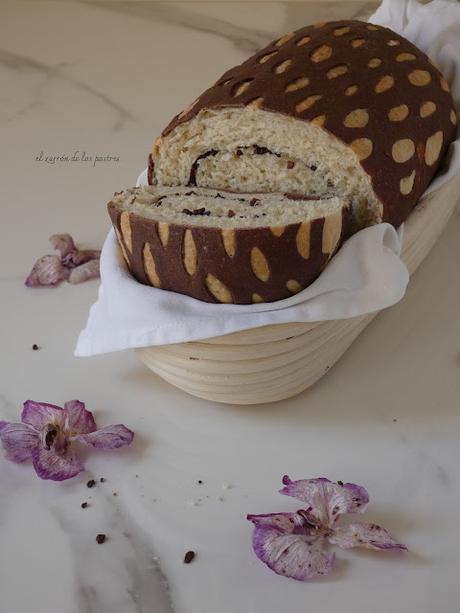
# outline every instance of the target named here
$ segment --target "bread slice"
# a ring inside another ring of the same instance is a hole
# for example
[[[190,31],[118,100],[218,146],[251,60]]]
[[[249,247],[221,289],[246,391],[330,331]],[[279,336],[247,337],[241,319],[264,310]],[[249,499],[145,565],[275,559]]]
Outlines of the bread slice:
[[[276,193],[239,193],[201,188],[149,186],[129,189],[115,194],[107,206],[121,248],[130,272],[139,282],[156,287],[177,292],[208,302],[245,304],[257,302],[270,302],[289,297],[308,286],[320,273],[339,246],[349,227],[349,206],[347,202],[336,197],[320,199],[313,197]]]
[[[333,194],[351,201],[356,229],[384,220],[398,226],[408,215],[436,172],[444,153],[455,134],[456,116],[447,81],[426,55],[410,42],[388,28],[353,20],[313,24],[282,36],[241,64],[230,69],[186,109],[174,117],[155,143],[150,160],[150,182],[165,185],[193,185],[241,191],[277,191],[326,196]]]

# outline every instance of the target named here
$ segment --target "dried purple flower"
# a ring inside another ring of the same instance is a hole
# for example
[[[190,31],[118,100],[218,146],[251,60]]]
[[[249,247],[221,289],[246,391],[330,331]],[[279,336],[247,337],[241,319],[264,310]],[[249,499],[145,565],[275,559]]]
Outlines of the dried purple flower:
[[[406,546],[396,542],[385,529],[375,524],[350,524],[346,526],[337,526],[337,520],[342,514],[364,512],[369,501],[368,493],[363,487],[350,483],[334,483],[325,478],[292,481],[285,475],[280,493],[300,499],[307,507],[294,513],[276,513],[261,515],[248,515],[247,519],[253,522],[255,526],[252,540],[254,552],[269,568],[278,574],[302,581],[310,579],[316,576],[328,574],[333,568],[336,556],[325,548],[328,543],[345,549],[357,546],[378,550],[396,549],[407,550]]]
[[[36,472],[40,478],[60,481],[73,477],[85,469],[72,446],[73,441],[102,450],[118,448],[129,445],[132,441],[134,436],[133,432],[122,425],[115,425],[97,429],[92,413],[85,409],[85,404],[77,400],[66,402],[63,408],[54,405],[27,400],[24,404],[20,423],[0,422],[0,440],[5,450],[6,459],[19,463],[31,458]]]
[[[54,255],[45,255],[38,259],[35,263],[25,282],[27,287],[40,287],[44,286],[53,287],[57,285],[67,278],[69,274],[69,270],[63,265],[60,258]]]
[[[99,277],[99,264],[100,250],[81,250],[76,247],[72,237],[68,234],[55,234],[50,237],[50,241],[54,249],[60,252],[60,256],[54,255],[47,255],[38,259],[34,265],[31,272],[27,278],[25,283],[27,287],[54,287],[66,279],[71,283],[76,284],[90,279]]]

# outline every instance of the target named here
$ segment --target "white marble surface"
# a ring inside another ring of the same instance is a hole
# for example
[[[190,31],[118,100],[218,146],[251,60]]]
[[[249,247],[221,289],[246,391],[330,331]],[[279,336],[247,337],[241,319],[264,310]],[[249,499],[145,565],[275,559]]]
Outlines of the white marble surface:
[[[29,465],[16,466],[0,460],[0,610],[4,613],[48,612],[81,613],[186,613],[273,613],[311,610],[317,613],[457,612],[459,607],[460,531],[458,526],[460,437],[460,286],[456,264],[460,257],[460,214],[456,213],[438,245],[416,274],[403,301],[378,317],[333,370],[309,392],[279,404],[245,408],[219,405],[189,397],[152,375],[129,352],[82,360],[72,357],[75,341],[97,292],[97,283],[34,291],[25,289],[22,282],[36,256],[48,251],[47,237],[56,231],[70,232],[87,246],[100,246],[109,226],[104,204],[113,191],[131,184],[143,166],[153,138],[166,121],[226,69],[279,33],[324,18],[370,14],[373,2],[251,3],[50,2],[3,1],[0,6],[1,139],[0,144],[2,223],[0,227],[1,351],[0,419],[17,420],[22,402],[28,398],[58,403],[77,396],[95,411],[99,424],[123,422],[138,432],[132,449],[87,456],[87,473],[63,484],[38,481]],[[372,497],[368,518],[382,523],[412,550],[407,556],[340,552],[338,570],[328,578],[304,585],[272,574],[252,555],[246,513],[288,510],[297,506],[277,493],[282,473],[297,478],[321,475],[366,484]],[[90,155],[118,155],[120,162],[64,162],[52,164],[34,161],[38,154],[71,154],[78,149]],[[188,567],[180,561],[188,548],[197,551],[197,558]],[[107,478],[90,491],[84,485],[91,476]],[[100,547],[93,540],[98,532],[107,532],[109,540]]]

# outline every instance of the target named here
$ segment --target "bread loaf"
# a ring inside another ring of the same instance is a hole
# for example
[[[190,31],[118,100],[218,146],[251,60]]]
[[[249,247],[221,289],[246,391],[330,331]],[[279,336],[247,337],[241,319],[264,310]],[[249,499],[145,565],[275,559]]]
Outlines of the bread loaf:
[[[455,134],[456,117],[447,81],[426,55],[405,39],[389,29],[358,21],[337,21],[309,26],[281,37],[240,65],[226,71],[218,81],[171,121],[154,145],[149,164],[149,183],[169,186],[186,185],[241,191],[286,192],[321,196],[334,194],[351,202],[355,229],[384,220],[398,226],[404,221],[431,180],[447,147]]]
[[[236,303],[269,302],[288,297],[308,286],[319,274],[336,250],[347,230],[350,215],[348,203],[336,197],[317,199],[274,193],[234,193],[200,188],[151,186],[144,188],[134,188],[116,194],[107,206],[125,259],[131,273],[139,282],[185,294],[207,302]]]

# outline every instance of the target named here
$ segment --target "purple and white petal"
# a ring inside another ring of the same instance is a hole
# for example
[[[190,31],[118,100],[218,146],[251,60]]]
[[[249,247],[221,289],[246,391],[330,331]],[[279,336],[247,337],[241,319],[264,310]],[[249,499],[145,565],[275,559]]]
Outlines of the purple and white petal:
[[[285,513],[273,513],[256,515],[252,514],[247,515],[247,519],[253,522],[256,527],[266,527],[276,529],[286,534],[297,533],[306,534],[304,523],[304,519],[297,513],[291,513],[287,512]]]
[[[64,406],[64,411],[66,412],[65,429],[66,433],[70,436],[74,436],[78,434],[84,434],[94,432],[97,428],[93,415],[91,412],[85,409],[85,404],[78,400],[73,400],[65,403]]]
[[[69,283],[74,284],[78,284],[94,278],[99,278],[100,274],[99,259],[93,259],[82,264],[71,270],[68,279]]]
[[[29,425],[22,423],[14,423],[0,422],[0,440],[5,450],[5,458],[18,464],[30,458],[32,454],[32,450],[39,444],[39,435],[37,431]]]
[[[31,400],[25,401],[21,417],[22,422],[30,425],[38,431],[45,427],[48,424],[53,424],[62,429],[64,426],[66,414],[62,408],[51,404],[38,402]]]
[[[396,549],[408,550],[406,546],[397,542],[385,529],[375,524],[358,523],[342,527],[335,528],[332,535],[328,539],[330,543],[345,549],[356,547],[362,547],[379,550]]]
[[[300,581],[304,581],[319,575],[327,575],[333,567],[335,560],[335,555],[326,551],[324,547],[324,541],[322,537],[313,539],[303,535],[288,534],[275,528],[262,525],[254,527],[252,542],[254,551],[258,558],[277,574],[292,578]]]
[[[99,250],[84,250],[76,249],[65,256],[61,258],[64,265],[70,268],[74,268],[91,260],[99,260],[101,251]]]
[[[84,470],[84,466],[77,456],[74,450],[68,445],[66,452],[58,455],[52,448],[48,450],[41,446],[36,447],[32,452],[32,457],[33,465],[38,476],[45,480],[62,481],[71,478],[75,476]]]
[[[310,522],[318,526],[332,527],[340,515],[364,510],[369,500],[366,490],[353,484],[340,485],[325,478],[320,478],[292,481],[286,474],[283,478],[284,488],[280,489],[281,494],[291,496],[302,501],[307,505],[306,512]]]
[[[63,259],[67,256],[73,252],[77,251],[75,244],[71,235],[66,233],[61,234],[55,234],[49,237],[49,239],[54,249],[60,252],[61,259]]]
[[[25,282],[26,287],[53,287],[57,285],[68,277],[68,269],[64,267],[59,257],[54,255],[45,255],[36,261],[32,269]]]
[[[81,434],[77,435],[73,438],[83,444],[95,448],[105,450],[119,448],[125,446],[130,445],[134,437],[134,433],[123,425],[111,425],[87,434]]]

